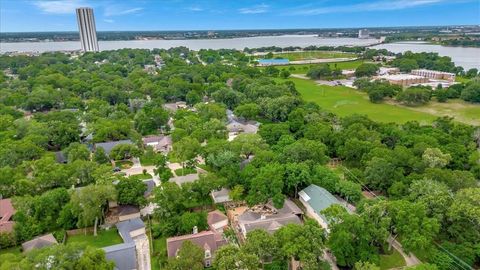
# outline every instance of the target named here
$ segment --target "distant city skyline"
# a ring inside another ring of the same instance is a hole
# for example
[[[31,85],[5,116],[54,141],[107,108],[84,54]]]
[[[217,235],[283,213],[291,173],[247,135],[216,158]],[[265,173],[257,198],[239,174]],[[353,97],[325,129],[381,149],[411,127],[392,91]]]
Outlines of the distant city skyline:
[[[0,32],[7,32],[74,31],[78,31],[75,13],[75,7],[92,7],[95,12],[97,31],[135,31],[192,30],[268,29],[323,28],[348,28],[404,26],[465,25],[480,25],[480,5],[478,0],[459,0],[455,1],[441,0],[363,0],[341,1],[326,0],[320,1],[289,1],[285,0],[269,1],[256,1],[250,0],[242,1],[196,0],[192,1],[180,0],[146,0],[124,1],[100,0],[0,0]]]

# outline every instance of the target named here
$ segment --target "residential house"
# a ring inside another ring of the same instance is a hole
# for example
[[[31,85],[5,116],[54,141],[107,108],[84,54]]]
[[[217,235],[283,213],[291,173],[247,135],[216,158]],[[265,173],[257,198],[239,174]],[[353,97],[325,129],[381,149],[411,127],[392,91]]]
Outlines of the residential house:
[[[144,222],[139,218],[134,218],[123,221],[116,224],[119,233],[124,242],[124,243],[103,248],[106,254],[106,259],[115,262],[115,269],[120,270],[130,270],[134,269],[141,270],[151,270],[150,249],[149,241],[146,235],[145,226]]]
[[[0,202],[0,233],[9,233],[13,232],[13,227],[15,223],[12,219],[12,218],[16,211],[13,206],[11,200],[12,199],[1,199]]]
[[[98,149],[99,147],[103,148],[106,154],[109,155],[111,151],[116,145],[123,144],[132,144],[133,146],[133,142],[131,140],[127,139],[128,140],[111,141],[107,142],[97,143],[95,145],[95,149]]]
[[[218,191],[214,191],[212,190],[211,194],[212,200],[213,198],[214,203],[223,203],[232,201],[229,195],[231,189],[223,188]]]
[[[163,106],[163,108],[171,112],[175,112],[179,109],[186,109],[188,107],[186,103],[187,102],[180,101],[179,102],[171,103],[165,103]]]
[[[227,113],[227,121],[226,128],[228,132],[228,140],[231,141],[237,136],[240,134],[244,133],[249,134],[256,134],[258,131],[260,124],[259,122],[254,121],[250,121],[236,117],[231,110],[227,110],[226,115]]]
[[[209,226],[210,230],[219,233],[223,233],[224,229],[228,226],[228,219],[226,215],[220,211],[219,210],[216,210],[209,212],[207,216],[207,222]]]
[[[137,218],[140,218],[140,211],[138,207],[131,205],[119,205],[117,208],[117,213],[119,222],[120,221],[124,221]]]
[[[284,225],[291,224],[301,224],[302,220],[303,212],[293,201],[286,199],[282,208],[278,209],[274,207],[271,201],[264,205],[259,205],[248,209],[238,217],[238,228],[242,235],[246,238],[248,232],[257,229],[263,229],[270,233],[273,233]]]
[[[153,135],[155,136],[151,136],[143,137],[142,140],[145,147],[150,146],[157,152],[160,152],[164,154],[168,154],[173,148],[173,144],[171,136],[157,135]]]
[[[302,190],[298,193],[301,203],[306,207],[307,213],[309,216],[317,220],[320,225],[328,231],[328,221],[324,215],[320,212],[332,205],[337,204],[344,206],[338,199],[325,189],[316,185],[312,184],[306,188]]]
[[[29,241],[25,242],[22,244],[22,248],[23,252],[28,252],[34,249],[37,249],[54,245],[58,244],[58,243],[52,233],[37,237]]]
[[[195,229],[193,234],[172,237],[167,239],[167,249],[168,257],[176,257],[178,252],[182,245],[184,241],[190,241],[204,250],[204,267],[211,267],[212,263],[216,250],[223,245],[227,243],[226,242],[221,233],[210,231],[205,231],[197,233]]]
[[[158,206],[157,204],[153,202],[149,202],[147,205],[140,209],[140,215],[143,216],[151,215],[153,214],[155,209],[159,207]],[[147,186],[147,190],[144,193],[144,198],[148,198],[152,196],[153,194],[153,190],[156,185],[153,179],[149,179],[151,180],[144,180],[143,183]]]
[[[199,179],[199,174],[197,173],[192,173],[194,174],[189,174],[182,176],[173,177],[169,179],[170,182],[174,182],[178,185],[181,186],[181,184],[186,183],[190,183],[195,181]]]

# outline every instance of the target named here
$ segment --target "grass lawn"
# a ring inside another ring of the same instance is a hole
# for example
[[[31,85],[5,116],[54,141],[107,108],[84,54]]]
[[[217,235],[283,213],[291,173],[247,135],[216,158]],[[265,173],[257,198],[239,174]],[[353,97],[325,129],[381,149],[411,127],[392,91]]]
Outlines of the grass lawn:
[[[435,102],[431,102],[426,105],[418,107],[414,107],[410,108],[412,110],[429,113],[434,115],[441,116],[447,116],[454,117],[457,121],[473,125],[480,125],[480,104],[469,103],[459,99],[454,100],[448,100],[448,102],[443,103]]]
[[[96,238],[92,233],[87,233],[87,235],[82,234],[70,236],[69,235],[67,239],[67,243],[78,243],[93,247],[100,248],[106,247],[112,245],[124,243],[123,242],[116,229],[112,229],[108,230],[102,230],[98,231]]]
[[[184,168],[180,168],[175,170],[175,174],[178,176],[182,176],[195,173],[197,172],[196,169],[192,168],[188,168],[182,169]]]
[[[16,255],[23,253],[21,251],[21,246],[16,246],[14,247],[2,249],[0,249],[0,255],[8,254],[10,253]]]
[[[166,237],[159,237],[161,238],[153,239],[152,262],[152,270],[159,270],[161,269],[160,265],[160,261],[166,261],[167,259]]]
[[[140,162],[142,166],[150,166],[154,165],[155,161],[156,158],[162,155],[163,154],[155,153],[152,155],[142,155],[140,158]]]
[[[151,174],[147,173],[145,174],[140,174],[132,175],[129,177],[136,178],[142,180],[146,180],[151,179],[154,177]]]
[[[356,54],[339,52],[327,51],[307,51],[305,52],[298,52],[280,53],[274,54],[274,57],[280,57],[289,59],[291,61],[301,60],[308,59],[319,59],[340,58],[353,58],[358,56]]]
[[[389,255],[380,255],[380,261],[379,265],[380,269],[387,269],[405,266],[405,261],[401,254],[396,250],[391,254]]]
[[[383,122],[389,122],[404,123],[408,121],[416,120],[422,124],[428,124],[438,117],[428,113],[411,110],[409,108],[381,103],[383,104],[375,104],[370,102],[366,94],[344,86],[339,86],[333,87],[331,86],[317,85],[314,81],[292,78],[290,80],[294,82],[298,91],[300,92],[304,100],[314,102],[318,104],[323,108],[332,112],[340,116],[345,116],[353,114],[359,114],[366,115],[373,120]]]
[[[212,170],[208,165],[204,164],[199,164],[196,166],[206,171],[212,171]]]
[[[466,83],[471,80],[471,79],[461,76],[456,76],[455,81],[458,82],[462,83]]]
[[[326,63],[323,63],[319,64],[307,64],[295,65],[279,66],[275,66],[280,70],[286,69],[288,70],[293,74],[306,74],[311,67],[314,67],[319,65],[323,65],[328,64]],[[362,60],[354,60],[356,61],[352,61],[336,62],[328,63],[329,64],[331,68],[346,69],[355,69],[365,61]],[[259,67],[257,68],[263,69],[266,67]]]
[[[115,166],[116,166],[122,169],[127,169],[132,167],[133,166],[133,162],[128,160],[124,160],[120,161],[115,161]]]

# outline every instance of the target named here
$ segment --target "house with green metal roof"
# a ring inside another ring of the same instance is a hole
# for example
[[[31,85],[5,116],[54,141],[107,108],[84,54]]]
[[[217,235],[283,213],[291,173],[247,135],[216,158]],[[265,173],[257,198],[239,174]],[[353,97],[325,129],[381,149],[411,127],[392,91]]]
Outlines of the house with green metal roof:
[[[320,225],[328,231],[328,222],[325,216],[323,216],[320,212],[334,204],[343,205],[338,199],[325,189],[316,185],[312,184],[299,192],[299,196],[302,203],[306,208],[308,215],[318,221]]]

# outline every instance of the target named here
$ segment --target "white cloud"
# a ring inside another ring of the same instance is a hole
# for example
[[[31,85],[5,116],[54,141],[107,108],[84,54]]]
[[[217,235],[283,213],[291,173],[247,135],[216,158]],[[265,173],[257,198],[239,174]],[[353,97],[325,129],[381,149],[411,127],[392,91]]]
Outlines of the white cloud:
[[[380,1],[348,5],[330,6],[314,8],[292,10],[287,14],[294,15],[314,15],[330,13],[347,13],[358,12],[379,11],[398,10],[428,5],[436,4],[449,1],[445,0],[392,0],[390,1],[386,0],[382,0]]]
[[[57,0],[51,1],[47,0],[49,1],[34,1],[33,4],[38,8],[44,12],[46,13],[57,14],[70,14],[74,13],[76,8],[84,6],[88,6],[88,5],[85,1],[81,0]]]
[[[126,9],[120,6],[108,6],[105,8],[105,12],[104,15],[108,17],[111,16],[115,16],[131,14],[137,13],[145,9],[141,7],[130,8]]]
[[[265,13],[268,11],[269,7],[270,6],[265,4],[261,4],[255,6],[242,8],[237,11],[242,14],[256,14]]]
[[[111,19],[105,19],[102,21],[109,23],[114,23],[115,21]]]
[[[186,9],[190,10],[188,11],[201,12],[199,11],[204,11],[204,9],[200,7],[196,6],[193,6]]]

